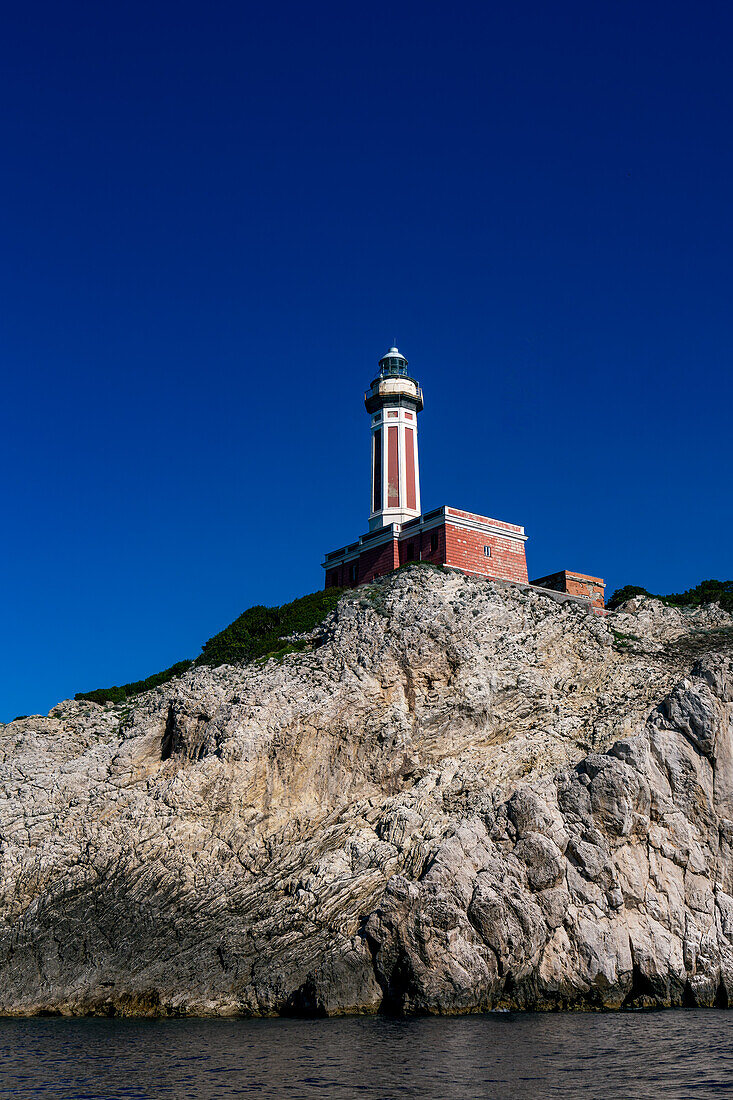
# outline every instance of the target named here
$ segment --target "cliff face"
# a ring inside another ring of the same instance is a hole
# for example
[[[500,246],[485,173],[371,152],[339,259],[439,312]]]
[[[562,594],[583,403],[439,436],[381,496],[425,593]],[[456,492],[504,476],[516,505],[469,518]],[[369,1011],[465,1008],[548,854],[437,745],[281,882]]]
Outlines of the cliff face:
[[[120,708],[65,701],[48,715],[0,726],[0,1013],[243,1013],[399,1011],[461,1012],[493,1007],[619,1007],[623,1005],[728,1004],[733,988],[733,618],[714,607],[684,613],[641,597],[605,620],[548,596],[415,566],[350,593],[313,637],[309,651],[245,667],[198,668]]]

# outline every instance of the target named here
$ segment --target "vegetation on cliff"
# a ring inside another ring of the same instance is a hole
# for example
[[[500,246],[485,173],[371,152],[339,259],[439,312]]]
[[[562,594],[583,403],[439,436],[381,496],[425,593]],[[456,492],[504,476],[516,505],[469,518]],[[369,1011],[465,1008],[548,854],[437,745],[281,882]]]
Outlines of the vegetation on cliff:
[[[193,661],[189,659],[177,662],[168,668],[139,681],[77,693],[75,700],[88,700],[103,704],[107,702],[120,703],[175,678],[193,664],[210,666],[247,661],[283,654],[297,647],[282,640],[292,635],[307,633],[319,625],[335,607],[344,590],[340,588],[330,588],[312,593],[280,606],[254,605],[205,643],[199,656]],[[637,595],[651,596],[670,606],[681,607],[695,607],[716,602],[725,610],[733,612],[733,581],[706,580],[683,593],[656,595],[639,586],[628,585],[613,592],[607,605],[610,610],[615,610],[625,601]]]
[[[275,654],[284,648],[282,640],[292,635],[306,633],[316,628],[335,607],[343,591],[339,588],[329,588],[304,596],[282,606],[268,607],[260,605],[249,608],[228,626],[206,642],[196,663],[211,666],[252,660],[257,658]]]
[[[614,591],[607,604],[608,610],[614,610],[627,600],[639,595],[650,596],[668,605],[678,607],[698,607],[705,604],[718,603],[723,610],[733,612],[733,581],[704,580],[695,587],[684,592],[665,595],[656,595],[639,586],[629,585]]]
[[[167,669],[141,680],[121,685],[116,685],[109,688],[102,688],[75,694],[75,700],[88,700],[102,704],[107,702],[122,703],[127,699],[165,683],[184,672],[191,664],[191,660],[184,660],[175,663]]]
[[[257,605],[248,609],[224,629],[208,640],[202,648],[202,652],[194,663],[190,658],[177,662],[165,670],[138,681],[75,694],[75,700],[87,700],[102,704],[108,702],[119,703],[169,681],[180,675],[193,664],[216,666],[226,663],[235,663],[280,654],[296,647],[282,641],[290,635],[306,633],[318,626],[335,607],[343,591],[339,588],[330,588],[304,596],[284,605],[269,607]]]

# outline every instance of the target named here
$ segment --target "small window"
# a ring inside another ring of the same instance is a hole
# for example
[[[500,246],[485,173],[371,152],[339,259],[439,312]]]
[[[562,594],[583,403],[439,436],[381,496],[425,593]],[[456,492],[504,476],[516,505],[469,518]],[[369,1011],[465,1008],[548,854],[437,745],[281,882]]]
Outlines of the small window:
[[[358,580],[358,562],[353,562],[350,567],[350,581],[352,584],[356,584]]]
[[[435,553],[438,549],[438,531],[431,532],[431,538],[430,545],[431,553]]]
[[[414,542],[409,542],[406,547],[405,555],[405,559],[408,561],[414,560],[415,549]]]
[[[484,555],[487,559],[491,557],[491,549],[490,545],[484,545]]]

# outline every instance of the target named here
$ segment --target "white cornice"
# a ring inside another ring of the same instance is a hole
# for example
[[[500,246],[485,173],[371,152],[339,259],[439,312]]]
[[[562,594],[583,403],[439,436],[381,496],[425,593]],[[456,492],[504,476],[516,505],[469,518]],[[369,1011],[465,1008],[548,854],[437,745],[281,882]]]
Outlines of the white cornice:
[[[515,541],[526,542],[528,538],[523,532],[523,528],[518,532],[514,532],[494,525],[473,520],[469,520],[448,514],[443,517],[445,523],[465,529],[477,531]]]
[[[400,541],[407,540],[417,534],[445,525],[449,525],[466,530],[470,530],[515,542],[524,543],[529,538],[524,533],[524,527],[516,532],[492,524],[453,515],[447,512],[447,506],[443,506],[437,513],[428,519],[401,529],[399,524],[394,523],[385,526],[384,531],[367,538],[360,536],[359,541],[354,550],[349,550],[346,546],[332,559],[325,559],[321,564],[325,570],[346,562],[358,559],[365,550],[375,546],[381,546],[396,538]]]
[[[447,505],[439,510],[437,515],[433,516],[428,520],[401,531],[399,538],[408,538],[411,534],[423,530],[427,530],[445,524],[450,524],[457,527],[520,542],[526,542],[528,538],[524,533],[523,527],[517,533],[492,524],[456,516],[447,512]]]

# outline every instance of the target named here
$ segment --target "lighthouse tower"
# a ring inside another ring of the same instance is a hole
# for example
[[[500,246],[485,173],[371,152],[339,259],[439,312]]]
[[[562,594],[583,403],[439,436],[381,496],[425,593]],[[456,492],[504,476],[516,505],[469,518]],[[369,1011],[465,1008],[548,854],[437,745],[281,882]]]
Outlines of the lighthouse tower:
[[[408,373],[408,361],[394,346],[378,361],[379,371],[365,394],[365,407],[371,418],[372,455],[371,500],[369,531],[375,531],[391,524],[401,525],[421,515],[417,430],[417,414],[423,409],[423,398],[420,386]]]
[[[379,361],[379,371],[364,396],[365,406],[371,420],[371,502],[368,531],[349,544],[324,555],[325,588],[362,585],[411,562],[422,562],[457,570],[470,576],[528,586],[525,527],[445,505],[421,513],[417,433],[417,416],[424,406],[420,384],[408,373],[408,360],[393,346]],[[531,583],[563,601],[571,599],[602,612],[604,604],[604,584],[603,579],[565,570]]]

